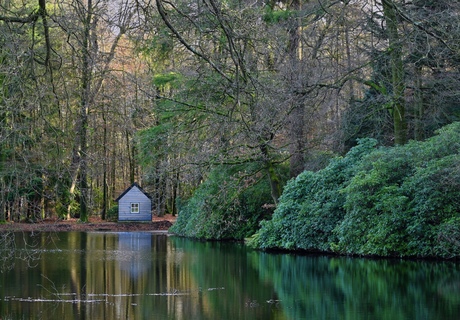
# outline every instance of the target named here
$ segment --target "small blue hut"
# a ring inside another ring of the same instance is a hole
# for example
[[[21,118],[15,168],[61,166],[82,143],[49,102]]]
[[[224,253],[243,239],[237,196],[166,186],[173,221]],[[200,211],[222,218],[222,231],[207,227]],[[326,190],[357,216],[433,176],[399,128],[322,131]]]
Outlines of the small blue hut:
[[[137,183],[133,183],[130,187],[123,192],[115,201],[119,202],[118,203],[118,221],[152,221],[152,207],[151,198]]]

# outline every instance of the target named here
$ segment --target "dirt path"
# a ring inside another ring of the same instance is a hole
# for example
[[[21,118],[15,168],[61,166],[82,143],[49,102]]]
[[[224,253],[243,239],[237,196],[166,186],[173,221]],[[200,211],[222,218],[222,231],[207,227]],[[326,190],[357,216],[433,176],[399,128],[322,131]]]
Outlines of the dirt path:
[[[90,217],[89,222],[87,223],[80,223],[77,219],[65,220],[57,220],[49,219],[33,223],[23,223],[7,222],[0,225],[0,232],[5,231],[53,231],[57,232],[62,231],[80,231],[84,232],[89,231],[165,231],[169,229],[177,218],[170,215],[166,215],[163,217],[154,216],[151,222],[109,222],[101,220],[99,217]]]

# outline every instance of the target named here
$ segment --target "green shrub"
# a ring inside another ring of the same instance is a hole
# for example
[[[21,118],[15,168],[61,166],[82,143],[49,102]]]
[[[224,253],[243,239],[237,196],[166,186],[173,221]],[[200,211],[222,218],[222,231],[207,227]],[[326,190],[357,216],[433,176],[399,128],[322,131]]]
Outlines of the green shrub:
[[[248,166],[220,166],[213,169],[205,182],[197,189],[192,198],[180,205],[178,217],[170,231],[178,235],[202,239],[235,239],[240,240],[254,233],[259,226],[259,222],[268,212],[262,205],[272,202],[269,183],[262,175],[256,173],[258,168]]]
[[[105,218],[109,221],[118,221],[118,205],[113,205],[107,212],[107,218]]]
[[[329,251],[331,242],[336,241],[336,236],[332,231],[345,214],[343,207],[346,198],[340,191],[348,182],[353,175],[355,166],[363,156],[375,148],[377,142],[372,139],[364,139],[344,157],[333,159],[327,167],[316,172],[306,171],[287,184],[281,197],[272,219],[262,222],[260,231],[248,244],[254,247],[265,249],[301,249],[313,251]]]
[[[337,252],[351,254],[367,255],[417,257],[446,257],[460,253],[460,246],[455,247],[447,243],[449,236],[440,237],[452,226],[456,226],[452,219],[460,212],[460,203],[458,199],[458,190],[460,178],[458,161],[460,148],[460,123],[455,123],[439,130],[437,135],[424,142],[411,142],[406,145],[390,148],[382,148],[364,157],[358,171],[343,192],[346,196],[344,207],[346,211],[344,218],[334,229],[339,241],[332,246]]]
[[[406,155],[403,147],[396,147],[392,148],[381,148],[364,157],[357,167],[357,172],[348,185],[341,191],[346,197],[344,207],[346,214],[343,220],[336,228],[335,233],[339,240],[336,250],[345,253],[370,254],[372,250],[379,248],[381,252],[375,254],[387,255],[388,246],[380,246],[381,241],[389,241],[397,244],[403,242],[398,236],[399,222],[396,218],[401,208],[407,200],[404,195],[400,193],[399,187],[405,177],[411,173],[411,158]]]
[[[388,256],[401,257],[435,257],[448,258],[460,256],[460,162],[460,123],[454,123],[439,130],[435,136],[423,142],[412,141],[403,146],[375,148],[375,140],[364,139],[344,157],[332,160],[326,168],[316,172],[306,171],[287,184],[271,220],[263,221],[260,230],[248,241],[251,246],[264,249],[302,249],[310,251],[333,251],[342,254]]]

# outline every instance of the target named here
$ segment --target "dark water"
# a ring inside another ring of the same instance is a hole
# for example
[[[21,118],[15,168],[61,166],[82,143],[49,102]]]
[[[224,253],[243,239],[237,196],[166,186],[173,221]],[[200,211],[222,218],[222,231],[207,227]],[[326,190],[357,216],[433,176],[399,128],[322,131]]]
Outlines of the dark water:
[[[340,257],[306,256],[287,254],[271,254],[249,250],[239,244],[198,242],[185,239],[147,233],[38,233],[32,234],[16,234],[15,242],[3,234],[1,252],[3,271],[0,275],[0,319],[226,319],[460,319],[460,265],[452,262],[427,262],[357,259]]]

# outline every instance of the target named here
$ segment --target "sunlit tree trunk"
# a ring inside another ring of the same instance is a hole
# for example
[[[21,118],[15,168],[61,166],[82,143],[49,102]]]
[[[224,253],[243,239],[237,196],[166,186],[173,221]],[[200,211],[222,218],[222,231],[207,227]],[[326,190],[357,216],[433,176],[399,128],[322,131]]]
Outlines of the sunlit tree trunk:
[[[92,68],[90,62],[90,34],[93,15],[92,0],[88,0],[86,18],[84,22],[84,32],[82,42],[82,69],[81,92],[80,121],[78,129],[79,143],[79,161],[80,165],[79,176],[80,200],[80,220],[84,222],[88,221],[88,186],[87,179],[88,157],[87,137],[88,121],[88,113],[90,100],[91,84],[91,72]]]
[[[103,166],[102,171],[103,169],[102,190],[103,188],[102,211],[101,217],[104,221],[106,219],[108,202],[108,195],[107,172],[108,169],[107,166],[108,159],[107,146],[108,142],[107,133],[107,127],[108,125],[106,117],[107,117],[106,113],[106,109],[104,105],[103,110],[103,116],[102,114],[103,122],[103,157],[102,162],[103,160]]]

